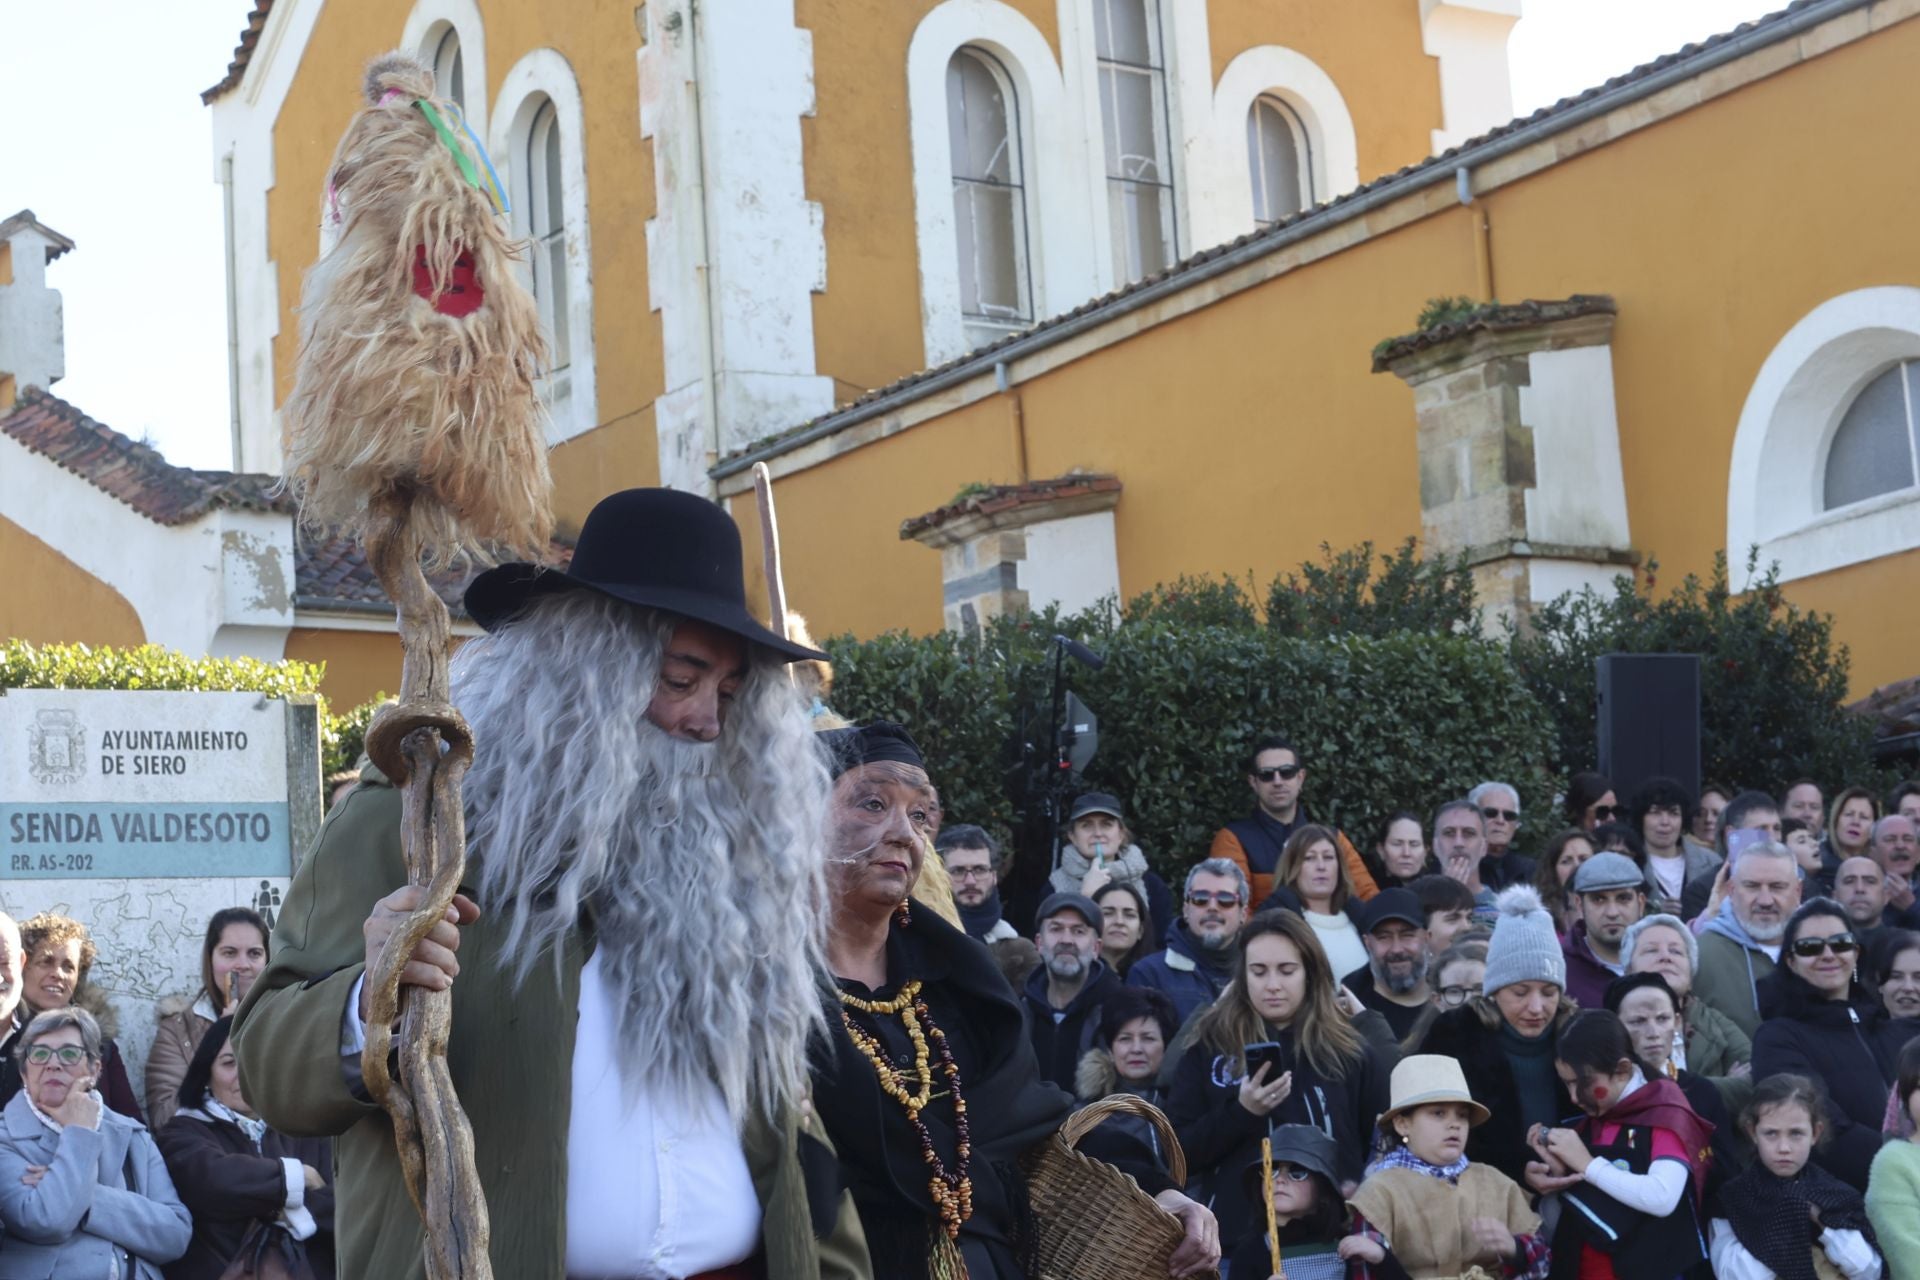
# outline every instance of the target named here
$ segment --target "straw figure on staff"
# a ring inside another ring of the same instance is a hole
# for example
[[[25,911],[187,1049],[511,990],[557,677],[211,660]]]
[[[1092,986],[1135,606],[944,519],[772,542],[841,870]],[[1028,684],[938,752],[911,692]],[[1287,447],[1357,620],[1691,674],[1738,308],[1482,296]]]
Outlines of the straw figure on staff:
[[[534,558],[547,550],[552,521],[538,380],[545,355],[535,303],[518,279],[499,180],[455,104],[437,93],[431,74],[415,60],[394,53],[373,61],[364,78],[367,103],[348,126],[331,165],[323,215],[338,239],[308,275],[302,306],[302,347],[295,387],[284,409],[286,476],[309,530],[354,535],[397,612],[404,657],[398,701],[377,714],[365,737],[368,756],[403,792],[402,839],[408,880],[425,894],[366,975],[366,1045],[359,1065],[367,1093],[390,1115],[406,1185],[426,1225],[428,1275],[435,1280],[478,1280],[490,1276],[488,1215],[474,1163],[472,1135],[445,1061],[452,1008],[450,991],[400,987],[401,971],[420,940],[447,915],[467,866],[460,785],[475,745],[449,694],[450,611],[428,582],[427,571],[511,551]],[[399,1017],[397,1080],[388,1069],[395,1018]]]

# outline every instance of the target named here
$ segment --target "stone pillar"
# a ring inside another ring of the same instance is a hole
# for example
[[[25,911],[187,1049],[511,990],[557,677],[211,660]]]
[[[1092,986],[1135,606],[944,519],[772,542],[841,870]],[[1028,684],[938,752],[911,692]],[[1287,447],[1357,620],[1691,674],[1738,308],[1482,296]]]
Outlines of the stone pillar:
[[[1119,479],[1108,475],[1072,475],[1018,485],[983,487],[940,509],[903,521],[900,536],[940,550],[945,627],[970,634],[989,621],[1004,614],[1057,605],[1068,612],[1083,609],[1120,590],[1112,513],[1123,489]]]
[[[0,411],[10,408],[16,397],[28,387],[47,389],[64,376],[64,337],[61,293],[46,284],[46,265],[74,247],[73,241],[38,222],[30,209],[0,220]]]
[[[1631,547],[1613,387],[1610,340],[1616,309],[1612,298],[1578,295],[1566,300],[1483,307],[1458,320],[1389,341],[1375,352],[1374,371],[1391,371],[1415,390],[1423,542],[1429,556],[1467,556],[1483,615],[1525,624],[1535,606],[1589,584],[1601,590],[1639,558]]]

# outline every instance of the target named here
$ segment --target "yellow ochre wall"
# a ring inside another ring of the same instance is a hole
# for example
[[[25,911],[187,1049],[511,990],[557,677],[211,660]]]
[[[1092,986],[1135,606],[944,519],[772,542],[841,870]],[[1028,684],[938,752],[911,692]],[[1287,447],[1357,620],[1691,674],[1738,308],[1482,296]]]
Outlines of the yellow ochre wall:
[[[288,659],[327,663],[320,689],[336,713],[359,705],[378,694],[394,692],[399,687],[402,656],[397,634],[387,631],[372,632],[294,627],[288,634],[283,655]]]
[[[0,592],[0,640],[19,639],[41,644],[83,642],[91,646],[133,647],[145,643],[145,631],[133,606],[114,588],[87,573],[81,567],[16,524],[0,516],[0,562],[8,566],[7,585]]]
[[[1395,543],[1420,527],[1412,392],[1391,375],[1369,373],[1372,344],[1410,329],[1425,299],[1477,290],[1470,219],[1483,210],[1490,220],[1495,290],[1501,301],[1610,292],[1621,308],[1612,351],[1633,546],[1660,559],[1666,584],[1707,569],[1725,539],[1727,470],[1740,411],[1762,360],[1790,327],[1822,300],[1867,285],[1920,284],[1920,247],[1909,227],[1916,189],[1912,168],[1886,163],[1885,121],[1920,117],[1920,83],[1904,71],[1920,61],[1920,22],[1907,21],[1482,196],[1472,211],[1454,206],[1019,383],[1034,478],[1078,467],[1117,472],[1126,488],[1115,515],[1123,595],[1188,572],[1253,573],[1257,584],[1332,545]],[[1005,396],[994,396],[777,483],[790,597],[822,634],[939,626],[939,564],[934,550],[897,540],[897,521],[946,503],[963,484],[1016,479]],[[1914,673],[1918,554],[1906,553],[1788,584],[1790,600],[1836,614],[1837,637],[1852,648],[1855,692]]]
[[[619,488],[658,483],[658,461],[651,403],[664,387],[659,317],[649,309],[644,226],[655,207],[652,144],[640,138],[637,56],[641,43],[631,3],[535,4],[480,0],[486,35],[488,124],[504,78],[519,59],[535,48],[552,47],[570,63],[582,96],[596,343],[597,415],[602,427],[563,444],[552,453],[557,512],[564,527],[575,527],[598,497]],[[386,0],[330,0],[321,13],[275,127],[275,186],[268,192],[269,242],[278,270],[282,320],[274,345],[278,404],[291,388],[298,351],[297,304],[304,272],[318,254],[317,213],[333,148],[361,100],[359,85],[366,60],[399,42],[409,6]]]

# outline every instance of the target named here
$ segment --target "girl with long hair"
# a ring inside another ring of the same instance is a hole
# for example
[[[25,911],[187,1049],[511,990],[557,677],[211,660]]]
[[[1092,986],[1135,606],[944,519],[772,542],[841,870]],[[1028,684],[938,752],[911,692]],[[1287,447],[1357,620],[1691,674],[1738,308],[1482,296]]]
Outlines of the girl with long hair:
[[[1237,1240],[1249,1227],[1259,1206],[1248,1199],[1238,1173],[1259,1154],[1261,1139],[1285,1124],[1309,1124],[1332,1138],[1339,1152],[1339,1177],[1344,1191],[1358,1182],[1374,1120],[1387,1103],[1388,1069],[1339,1007],[1335,977],[1311,927],[1290,911],[1264,911],[1242,931],[1240,963],[1222,996],[1196,1017],[1188,1032],[1193,1041],[1174,1070],[1168,1109],[1192,1168],[1208,1188],[1223,1240]]]

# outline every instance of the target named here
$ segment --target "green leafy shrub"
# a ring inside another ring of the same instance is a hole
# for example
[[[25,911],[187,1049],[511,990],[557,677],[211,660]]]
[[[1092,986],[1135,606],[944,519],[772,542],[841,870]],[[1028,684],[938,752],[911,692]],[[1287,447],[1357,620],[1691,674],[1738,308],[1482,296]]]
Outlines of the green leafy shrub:
[[[1872,727],[1865,719],[1845,710],[1849,662],[1846,650],[1833,644],[1831,619],[1788,604],[1780,591],[1775,567],[1752,579],[1752,589],[1736,597],[1730,590],[1725,555],[1719,554],[1706,580],[1690,575],[1663,599],[1655,596],[1658,563],[1649,560],[1643,577],[1622,577],[1609,595],[1588,589],[1561,597],[1535,613],[1532,633],[1510,638],[1511,664],[1555,722],[1554,770],[1562,774],[1594,766],[1596,664],[1602,653],[1695,653],[1701,656],[1702,776],[1779,793],[1799,776],[1814,776],[1830,789],[1857,782],[1878,787],[1881,780],[1871,760]],[[1747,561],[1750,574],[1757,569],[1757,552]]]
[[[379,693],[372,698],[340,714],[324,713],[322,719],[322,776],[326,777],[354,768],[364,749],[365,732],[376,710],[391,698],[391,694]]]
[[[885,715],[909,725],[927,754],[950,822],[978,822],[1005,834],[1016,818],[1004,788],[1005,745],[1020,708],[1043,707],[1049,673],[1044,644],[1059,629],[1105,652],[1102,671],[1070,666],[1073,690],[1100,716],[1101,744],[1084,784],[1117,793],[1127,805],[1137,839],[1161,873],[1175,876],[1205,854],[1213,831],[1251,806],[1239,762],[1255,740],[1281,730],[1296,741],[1309,768],[1308,808],[1365,841],[1374,822],[1402,806],[1427,809],[1491,776],[1515,781],[1530,809],[1546,805],[1556,782],[1542,766],[1551,751],[1553,723],[1512,674],[1500,644],[1453,634],[1293,637],[1257,625],[1189,626],[1175,601],[1170,616],[1147,615],[1116,629],[1109,611],[1063,619],[1050,615],[995,620],[982,628],[978,642],[950,633],[916,639],[897,632],[865,641],[842,636],[826,642],[835,662],[835,709],[858,721]]]
[[[1399,632],[1472,634],[1477,628],[1473,581],[1464,559],[1422,559],[1416,552],[1416,541],[1410,538],[1393,553],[1379,555],[1377,578],[1373,543],[1369,542],[1336,553],[1323,542],[1324,563],[1305,562],[1298,572],[1274,579],[1266,600],[1266,624],[1281,635],[1310,637],[1342,633],[1381,636]]]

